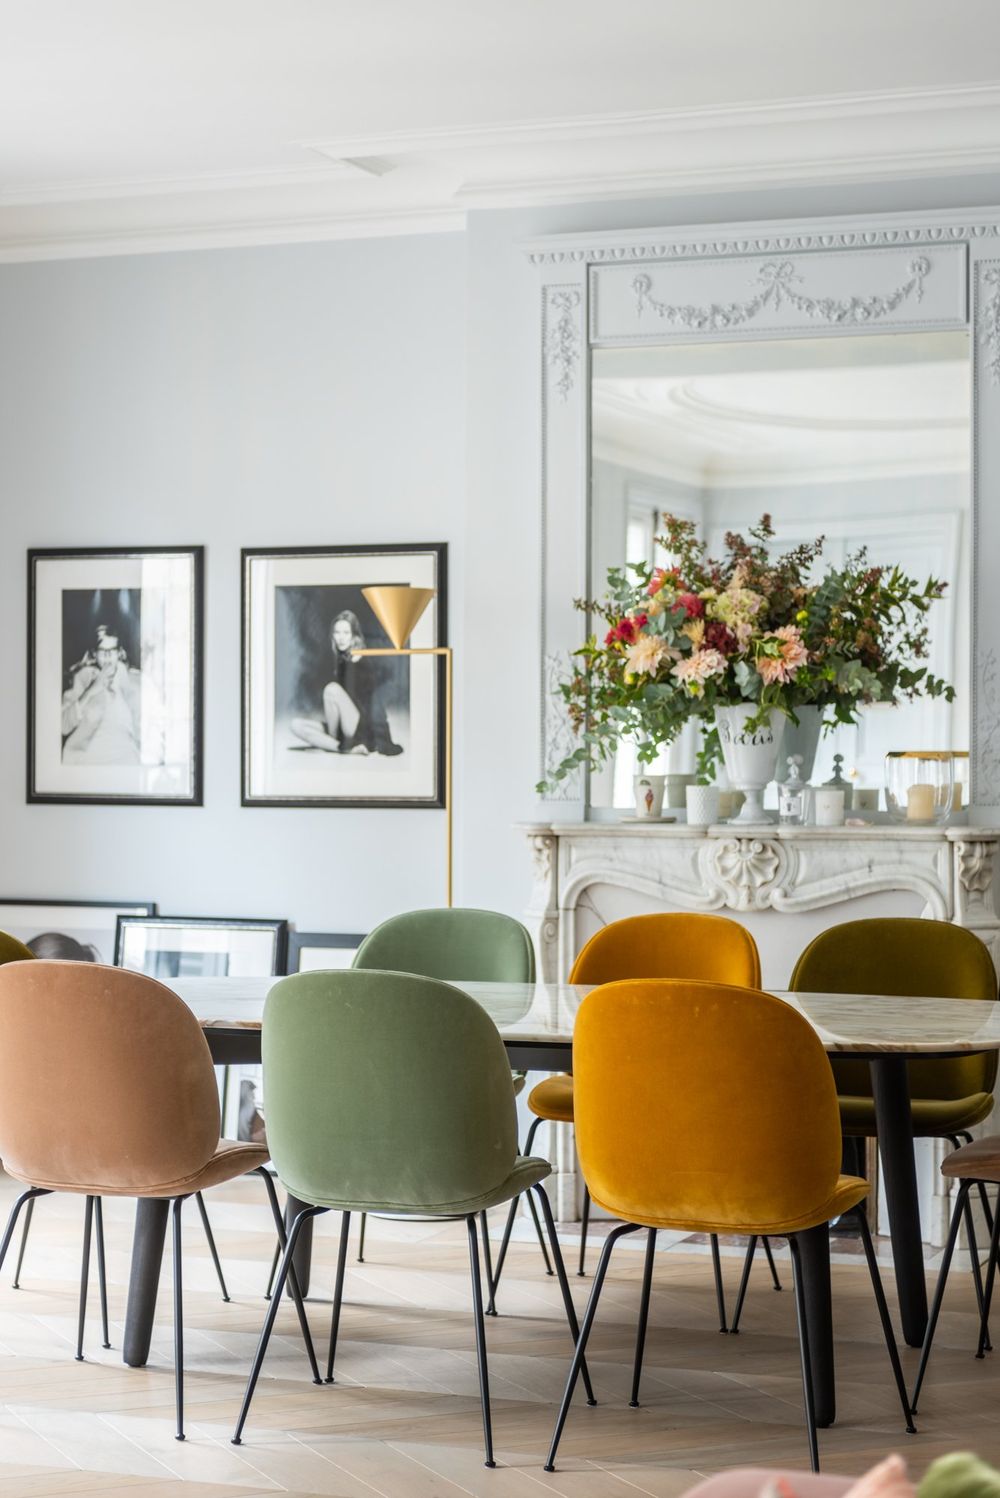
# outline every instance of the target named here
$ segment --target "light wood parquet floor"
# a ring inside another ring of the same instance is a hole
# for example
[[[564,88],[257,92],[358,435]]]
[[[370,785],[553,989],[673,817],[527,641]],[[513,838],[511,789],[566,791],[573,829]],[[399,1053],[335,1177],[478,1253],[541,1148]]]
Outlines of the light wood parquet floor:
[[[537,1247],[527,1236],[514,1246],[488,1334],[498,1471],[484,1470],[464,1225],[370,1221],[366,1265],[349,1267],[335,1387],[311,1384],[291,1310],[283,1309],[241,1449],[228,1441],[266,1305],[262,1296],[274,1243],[259,1181],[248,1179],[211,1193],[208,1204],[234,1301],[221,1303],[197,1214],[192,1209],[185,1233],[187,1443],[173,1440],[173,1378],[168,1261],[165,1268],[151,1362],[145,1370],[128,1369],[119,1361],[134,1208],[127,1202],[106,1202],[113,1349],[101,1351],[95,1270],[84,1364],[73,1361],[83,1200],[53,1196],[38,1203],[19,1291],[11,1289],[12,1262],[0,1272],[0,1495],[123,1494],[123,1498],[243,1498],[275,1492],[336,1498],[455,1498],[462,1493],[479,1498],[676,1498],[709,1472],[744,1463],[806,1467],[806,1453],[788,1259],[778,1256],[789,1289],[773,1293],[762,1260],[755,1273],[741,1336],[724,1338],[717,1330],[710,1264],[702,1244],[684,1242],[658,1253],[641,1409],[627,1408],[642,1255],[640,1243],[615,1253],[589,1358],[599,1406],[575,1405],[553,1476],[541,1470],[567,1366],[569,1342],[555,1281],[544,1276]],[[914,1438],[904,1436],[864,1269],[846,1257],[834,1267],[839,1406],[837,1426],[821,1435],[822,1464],[827,1471],[858,1472],[890,1449],[903,1449],[916,1474],[938,1453],[965,1448],[1000,1462],[1000,1353],[976,1362],[974,1302],[968,1274],[954,1274]],[[338,1217],[320,1218],[310,1312],[321,1360],[325,1353]],[[723,1266],[732,1300],[740,1271],[735,1247]],[[0,1210],[5,1216],[15,1188],[0,1176]],[[591,1281],[571,1278],[581,1311]],[[917,1355],[906,1349],[903,1360],[911,1380]]]

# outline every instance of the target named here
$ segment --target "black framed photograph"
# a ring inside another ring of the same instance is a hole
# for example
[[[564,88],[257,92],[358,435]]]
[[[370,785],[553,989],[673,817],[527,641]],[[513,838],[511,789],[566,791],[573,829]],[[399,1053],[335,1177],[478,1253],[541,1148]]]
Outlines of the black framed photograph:
[[[364,657],[358,651],[392,646],[362,591],[367,586],[400,584],[432,588],[436,594],[413,630],[409,646],[437,648],[447,642],[447,545],[429,544],[243,550],[242,557],[243,673],[242,798],[244,806],[441,807],[444,803],[445,702],[443,657],[428,656]]]
[[[321,970],[343,970],[351,967],[357,951],[364,939],[364,934],[336,933],[313,933],[294,931],[289,932],[287,974]]]
[[[118,920],[115,947],[115,965],[160,979],[169,985],[170,979],[198,977],[263,977],[281,974],[285,969],[288,925],[286,920],[199,917],[122,915]]]
[[[150,917],[156,914],[156,903],[136,901],[90,901],[1,898],[0,903],[0,929],[24,942],[38,958],[83,961],[114,965],[118,922],[120,917]]]
[[[204,548],[31,549],[28,554],[28,706],[27,793],[29,802],[90,802],[102,804],[195,805],[202,804],[202,661]]]

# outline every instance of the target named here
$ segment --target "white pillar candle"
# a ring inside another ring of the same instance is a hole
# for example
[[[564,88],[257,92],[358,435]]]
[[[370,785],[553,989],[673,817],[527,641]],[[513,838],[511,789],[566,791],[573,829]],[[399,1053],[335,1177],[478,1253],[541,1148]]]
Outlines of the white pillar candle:
[[[925,783],[916,783],[907,789],[907,819],[917,821],[933,821],[935,813],[935,786]]]
[[[832,827],[844,825],[845,800],[844,789],[835,787],[817,787],[814,791],[813,803],[814,807],[815,823],[816,827]]]

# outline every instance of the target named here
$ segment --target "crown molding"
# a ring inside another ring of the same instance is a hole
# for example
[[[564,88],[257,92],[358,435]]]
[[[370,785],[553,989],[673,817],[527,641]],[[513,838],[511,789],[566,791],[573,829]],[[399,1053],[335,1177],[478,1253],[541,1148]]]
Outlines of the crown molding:
[[[649,111],[584,115],[552,120],[526,120],[461,127],[440,127],[297,141],[296,145],[338,158],[405,155],[427,152],[568,143],[592,140],[615,140],[722,128],[742,132],[748,128],[798,125],[820,121],[836,122],[863,116],[888,116],[913,113],[1000,109],[1000,83],[985,83],[965,86],[852,93]]]
[[[360,161],[329,160],[323,165],[278,167],[262,171],[214,172],[180,176],[137,177],[37,183],[19,187],[0,187],[0,207],[29,206],[181,195],[192,193],[218,193],[241,190],[265,191],[275,187],[315,186],[338,180],[362,180],[385,173]]]
[[[375,238],[405,235],[464,232],[467,215],[452,208],[421,208],[377,214],[346,214],[294,219],[279,217],[222,225],[179,224],[168,229],[117,231],[105,235],[89,233],[55,235],[42,238],[15,239],[0,236],[0,264],[50,260],[129,255]]]

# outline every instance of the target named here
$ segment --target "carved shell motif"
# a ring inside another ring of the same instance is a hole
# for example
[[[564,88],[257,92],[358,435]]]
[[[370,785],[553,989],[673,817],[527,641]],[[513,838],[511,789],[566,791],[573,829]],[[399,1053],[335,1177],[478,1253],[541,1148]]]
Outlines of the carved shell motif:
[[[764,908],[771,903],[772,888],[782,864],[782,856],[778,845],[759,838],[745,837],[720,841],[713,852],[714,873],[727,907],[738,910],[759,909]]]

